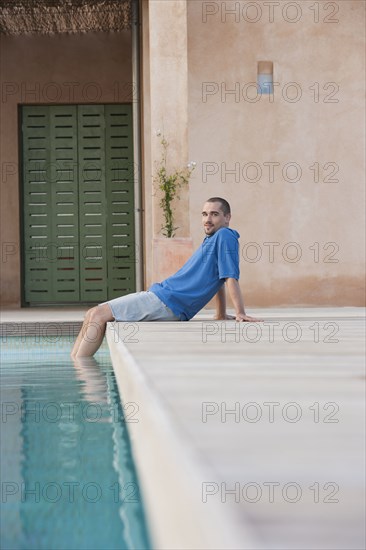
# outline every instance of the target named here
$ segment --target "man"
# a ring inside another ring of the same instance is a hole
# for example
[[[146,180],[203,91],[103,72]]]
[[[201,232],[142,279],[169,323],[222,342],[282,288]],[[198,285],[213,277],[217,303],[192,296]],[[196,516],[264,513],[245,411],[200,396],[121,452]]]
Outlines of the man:
[[[239,322],[256,322],[260,320],[246,315],[239,283],[239,233],[229,228],[231,216],[230,206],[226,200],[219,197],[212,197],[203,206],[202,221],[206,237],[199,248],[177,273],[159,283],[153,284],[148,291],[133,293],[104,303],[87,311],[83,325],[75,343],[71,354],[73,358],[92,356],[101,345],[104,335],[107,321],[188,321],[216,295],[216,320],[235,319]],[[231,316],[226,313],[225,282],[236,312],[236,316]]]

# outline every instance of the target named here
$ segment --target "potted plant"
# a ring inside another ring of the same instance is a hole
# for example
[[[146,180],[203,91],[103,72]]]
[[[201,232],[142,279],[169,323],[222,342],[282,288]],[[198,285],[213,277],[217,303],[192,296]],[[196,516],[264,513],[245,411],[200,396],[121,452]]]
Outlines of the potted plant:
[[[176,169],[169,171],[167,167],[167,156],[169,143],[163,135],[161,139],[162,151],[162,156],[153,179],[156,190],[161,193],[159,205],[163,212],[164,220],[161,226],[161,232],[164,237],[155,237],[153,240],[153,275],[154,281],[160,281],[176,272],[187,260],[191,255],[193,251],[193,243],[191,238],[185,237],[176,237],[175,235],[178,228],[175,224],[175,218],[174,213],[176,200],[179,200],[179,190],[188,184],[192,173],[196,166],[196,162],[191,162],[181,169]],[[156,135],[161,136],[160,131]]]

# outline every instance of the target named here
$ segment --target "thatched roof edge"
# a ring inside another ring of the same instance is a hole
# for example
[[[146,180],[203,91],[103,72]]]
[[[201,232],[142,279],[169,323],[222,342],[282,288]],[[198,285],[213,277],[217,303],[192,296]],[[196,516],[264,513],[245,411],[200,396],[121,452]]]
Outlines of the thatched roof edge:
[[[65,2],[58,2],[54,0],[11,1],[7,0],[0,3],[0,33],[7,35],[38,34],[82,33],[99,31],[108,32],[117,32],[131,28],[132,11],[131,0],[69,0]]]

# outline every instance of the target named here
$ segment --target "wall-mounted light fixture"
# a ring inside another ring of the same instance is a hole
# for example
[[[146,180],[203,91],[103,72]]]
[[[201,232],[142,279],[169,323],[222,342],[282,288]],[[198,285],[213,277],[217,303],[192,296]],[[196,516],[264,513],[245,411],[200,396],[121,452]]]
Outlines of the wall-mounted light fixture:
[[[258,89],[258,93],[265,94],[273,94],[273,62],[269,61],[258,61],[257,80]]]

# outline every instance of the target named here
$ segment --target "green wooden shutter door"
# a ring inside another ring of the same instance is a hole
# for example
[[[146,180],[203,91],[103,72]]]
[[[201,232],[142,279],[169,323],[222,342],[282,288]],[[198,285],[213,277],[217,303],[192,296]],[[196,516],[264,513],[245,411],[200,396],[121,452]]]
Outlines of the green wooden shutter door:
[[[86,105],[82,106],[45,106],[23,107],[24,241],[25,301],[29,303],[96,303],[135,291],[134,208],[134,181],[132,125],[132,105]]]
[[[30,303],[49,302],[76,302],[80,299],[79,288],[78,211],[76,116],[76,107],[72,106],[23,107],[23,134],[24,210],[25,290],[25,300]]]
[[[112,299],[135,291],[135,276],[136,270],[134,216],[134,175],[132,125],[132,107],[128,105],[109,105],[105,107],[106,127],[106,156],[108,215],[109,221],[107,229],[108,269],[108,299]]]

